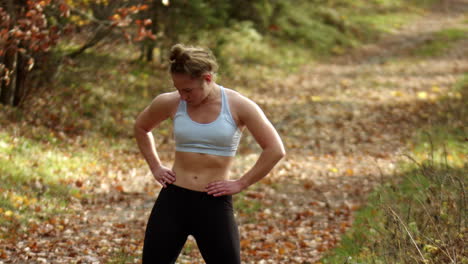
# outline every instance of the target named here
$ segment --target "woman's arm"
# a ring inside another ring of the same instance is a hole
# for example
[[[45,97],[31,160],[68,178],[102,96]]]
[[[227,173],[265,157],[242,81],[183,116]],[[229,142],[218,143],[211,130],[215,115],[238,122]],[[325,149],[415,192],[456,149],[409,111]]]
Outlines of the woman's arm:
[[[142,111],[137,118],[134,127],[134,133],[138,146],[148,165],[155,179],[165,187],[166,187],[166,183],[173,183],[176,179],[173,171],[163,166],[157,153],[154,138],[151,132],[152,129],[157,126],[163,121],[170,117],[175,104],[174,95],[173,93],[169,93],[165,94],[162,94],[156,97],[151,104]]]
[[[237,180],[231,181],[221,181],[210,183],[206,189],[208,193],[217,196],[234,194],[240,192],[261,179],[267,175],[272,169],[285,155],[285,150],[280,137],[271,123],[260,108],[252,101],[242,96],[240,101],[236,105],[236,113],[238,113],[239,121],[246,126],[262,149],[262,151],[257,161],[251,169],[245,173],[242,177]]]

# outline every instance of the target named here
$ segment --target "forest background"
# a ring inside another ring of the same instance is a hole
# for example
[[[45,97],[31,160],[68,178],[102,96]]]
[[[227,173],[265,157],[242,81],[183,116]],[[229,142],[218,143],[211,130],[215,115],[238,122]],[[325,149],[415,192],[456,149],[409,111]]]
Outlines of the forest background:
[[[234,198],[241,235],[242,259],[249,263],[468,263],[466,217],[467,152],[468,24],[468,3],[464,0],[295,0],[221,1],[207,0],[179,1],[85,0],[0,0],[0,263],[139,263],[146,220],[160,188],[152,179],[133,139],[132,128],[136,115],[159,93],[173,90],[167,71],[167,52],[172,45],[179,42],[207,47],[213,51],[221,66],[217,82],[253,98],[264,110],[283,138],[289,155],[267,178]],[[233,171],[238,176],[254,163],[259,151],[251,136],[245,132]],[[164,163],[171,163],[173,150],[171,121],[167,121],[154,131],[159,152]],[[179,263],[204,263],[191,237],[179,258]]]

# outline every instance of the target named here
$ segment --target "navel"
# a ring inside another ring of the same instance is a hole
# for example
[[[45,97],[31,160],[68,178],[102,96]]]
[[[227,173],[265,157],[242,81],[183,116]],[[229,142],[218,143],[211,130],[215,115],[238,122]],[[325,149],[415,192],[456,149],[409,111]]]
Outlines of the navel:
[[[198,176],[196,176],[192,177],[196,180],[198,179]]]

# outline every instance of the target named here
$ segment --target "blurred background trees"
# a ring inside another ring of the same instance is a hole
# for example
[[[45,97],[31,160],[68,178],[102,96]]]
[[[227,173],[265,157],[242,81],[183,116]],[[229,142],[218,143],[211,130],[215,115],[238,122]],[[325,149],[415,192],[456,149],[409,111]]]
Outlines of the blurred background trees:
[[[183,39],[188,40],[197,39],[199,30],[210,30],[226,27],[235,21],[252,20],[260,32],[265,32],[272,17],[282,7],[281,1],[274,0],[252,1],[239,0],[231,1],[202,0],[186,1],[179,1],[95,0],[2,0],[0,8],[0,49],[1,103],[16,106],[39,87],[48,85],[59,72],[61,63],[65,57],[74,58],[107,38],[117,42],[125,38],[130,44],[141,46],[140,60],[153,61],[155,48],[159,50],[166,50],[174,43]],[[78,36],[83,41],[80,47],[67,52],[62,52],[56,47],[60,39]],[[165,56],[161,51],[159,60]]]
[[[50,1],[3,0],[0,10],[0,71],[1,81],[0,100],[2,104],[10,104],[15,106],[19,105],[23,98],[33,91],[34,88],[51,79],[58,64],[52,63],[53,59],[52,50],[62,35],[66,33],[68,26],[66,19],[69,14],[68,6],[61,0]]]
[[[259,0],[255,1],[243,0],[220,1],[214,0],[16,0],[0,0],[0,100],[1,104],[17,106],[41,87],[50,87],[50,83],[60,72],[60,68],[64,60],[77,57],[96,45],[105,42],[111,45],[121,44],[138,47],[140,51],[138,58],[143,61],[160,63],[164,61],[170,46],[178,42],[195,43],[211,48],[220,60],[224,70],[235,64],[248,64],[271,60],[271,47],[302,46],[320,53],[342,53],[344,48],[356,45],[357,41],[373,37],[373,28],[369,28],[370,23],[363,21],[362,17],[370,17],[370,13],[355,19],[348,15],[350,10],[377,10],[382,13],[405,5],[405,1],[373,0],[369,1],[329,0],[300,0],[292,1],[270,0]],[[63,48],[59,43],[75,43],[72,47]],[[263,42],[265,37],[269,37],[270,43]],[[426,0],[412,0],[412,2],[423,2]],[[279,63],[271,61],[272,66]]]

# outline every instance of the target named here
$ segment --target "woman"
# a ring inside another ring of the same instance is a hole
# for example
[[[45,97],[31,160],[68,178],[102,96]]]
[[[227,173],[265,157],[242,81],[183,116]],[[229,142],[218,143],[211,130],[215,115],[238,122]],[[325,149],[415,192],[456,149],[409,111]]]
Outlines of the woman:
[[[215,74],[218,67],[216,60],[210,51],[195,47],[188,47],[178,44],[171,48],[170,63],[170,72],[176,91],[160,94],[152,102],[138,117],[135,124],[135,135],[139,148],[147,162],[156,181],[163,186],[151,213],[146,229],[143,251],[143,264],[163,264],[175,262],[189,234],[194,237],[204,259],[208,263],[219,264],[240,263],[240,247],[238,230],[233,214],[232,195],[240,192],[267,175],[270,171],[285,154],[282,142],[277,132],[258,106],[253,102],[235,91],[222,87],[215,82]],[[229,171],[244,127],[248,129],[262,148],[262,152],[254,166],[241,177],[234,180],[229,179]],[[175,159],[171,169],[163,165],[158,156],[151,130],[169,117],[173,120],[176,149]]]

